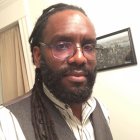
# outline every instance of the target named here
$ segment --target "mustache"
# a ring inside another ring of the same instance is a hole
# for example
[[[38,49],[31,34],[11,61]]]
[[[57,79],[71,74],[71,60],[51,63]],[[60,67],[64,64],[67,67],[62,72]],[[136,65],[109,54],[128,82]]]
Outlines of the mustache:
[[[72,73],[76,71],[82,72],[85,76],[88,76],[92,74],[94,70],[90,70],[83,66],[79,67],[80,66],[75,67],[77,66],[72,67],[74,66],[68,66],[64,67],[60,69],[56,72],[54,73],[59,74],[59,77],[62,77],[68,74]]]

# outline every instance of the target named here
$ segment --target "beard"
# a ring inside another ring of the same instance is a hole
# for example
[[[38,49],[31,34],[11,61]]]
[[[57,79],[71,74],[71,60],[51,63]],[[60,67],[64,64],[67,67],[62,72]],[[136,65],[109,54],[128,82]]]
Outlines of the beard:
[[[90,97],[92,93],[92,89],[95,82],[96,76],[96,72],[97,74],[96,68],[91,70],[89,70],[83,65],[79,66],[75,64],[76,65],[68,65],[64,67],[57,70],[54,70],[50,68],[48,64],[47,65],[43,57],[41,59],[40,67],[42,79],[45,85],[52,94],[59,100],[67,104],[78,103],[82,103],[88,100]],[[83,86],[78,85],[80,84],[75,84],[73,90],[67,88],[67,86],[66,88],[62,82],[61,82],[65,74],[71,72],[75,70],[79,70],[84,72],[85,74],[86,72],[86,77],[87,81],[85,85]]]

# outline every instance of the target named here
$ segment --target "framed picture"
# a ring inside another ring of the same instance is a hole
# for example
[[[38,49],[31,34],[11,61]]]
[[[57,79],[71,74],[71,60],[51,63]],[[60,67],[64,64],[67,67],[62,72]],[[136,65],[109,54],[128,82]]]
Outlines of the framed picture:
[[[97,67],[98,71],[99,71],[116,68],[132,65],[138,64],[137,63],[134,47],[131,32],[130,28],[126,28],[109,34],[98,37],[97,38]]]

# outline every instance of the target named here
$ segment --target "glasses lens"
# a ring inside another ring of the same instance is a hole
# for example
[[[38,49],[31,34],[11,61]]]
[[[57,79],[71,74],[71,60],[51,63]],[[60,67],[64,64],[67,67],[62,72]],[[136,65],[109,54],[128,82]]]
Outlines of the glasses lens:
[[[52,51],[53,55],[55,58],[63,60],[72,55],[73,55],[74,49],[73,48],[73,44],[70,42],[60,42],[58,43],[52,47]]]
[[[89,60],[94,60],[96,58],[94,57],[96,53],[95,52],[95,44],[87,44],[83,46],[83,53],[85,57]]]
[[[58,59],[63,60],[64,60],[74,55],[76,48],[75,44],[74,44],[71,42],[60,42],[56,44],[51,47],[52,49],[53,56]],[[86,45],[82,46],[82,51],[84,56],[89,60],[94,60],[95,58],[96,53],[95,52],[95,45],[94,43],[90,43],[88,44],[84,44]]]

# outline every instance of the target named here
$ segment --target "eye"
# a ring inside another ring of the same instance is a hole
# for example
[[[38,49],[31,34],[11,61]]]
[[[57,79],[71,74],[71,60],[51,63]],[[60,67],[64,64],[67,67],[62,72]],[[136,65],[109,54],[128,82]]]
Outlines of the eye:
[[[54,49],[57,51],[66,51],[70,49],[71,45],[71,43],[69,42],[60,42],[53,46],[53,50]]]
[[[83,47],[83,51],[89,52],[93,52],[95,49],[95,44],[91,43],[92,44],[85,44]]]

